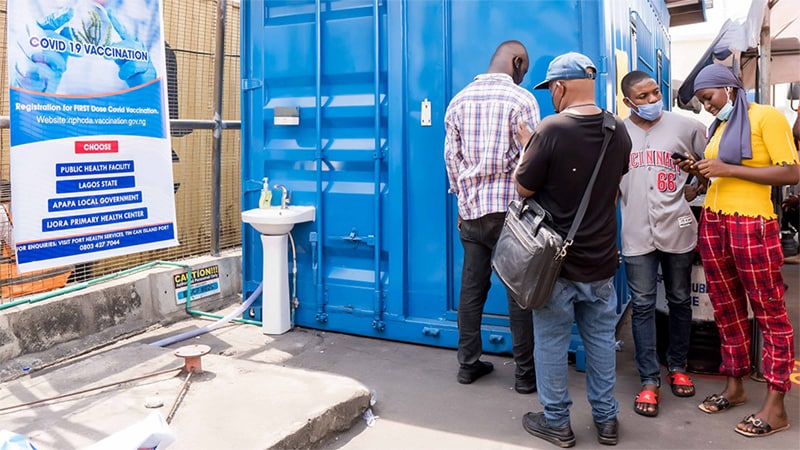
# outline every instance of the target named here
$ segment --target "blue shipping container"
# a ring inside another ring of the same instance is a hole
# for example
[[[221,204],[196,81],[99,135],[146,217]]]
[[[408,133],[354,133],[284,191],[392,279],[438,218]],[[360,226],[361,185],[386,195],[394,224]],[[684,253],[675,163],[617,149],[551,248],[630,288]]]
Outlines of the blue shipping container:
[[[627,70],[637,69],[652,72],[670,93],[670,54],[666,6],[662,0],[530,0],[242,0],[242,205],[245,210],[257,207],[263,177],[286,186],[292,193],[292,204],[316,206],[316,220],[293,227],[297,263],[296,324],[307,327],[447,347],[457,347],[456,313],[461,274],[462,250],[456,229],[457,205],[448,188],[443,158],[444,112],[450,98],[486,68],[497,44],[510,39],[520,40],[529,50],[531,64],[522,86],[530,89],[543,78],[550,59],[566,51],[579,51],[591,57],[598,66],[597,103],[616,112],[618,82]],[[511,352],[504,288],[495,278],[484,314],[483,341],[486,352]],[[250,296],[262,278],[262,251],[258,233],[243,225],[243,295]],[[548,92],[535,91],[544,116],[553,112]],[[621,313],[628,294],[620,271],[617,281]],[[261,320],[261,301],[255,302],[249,316]],[[286,257],[292,267],[291,251]]]

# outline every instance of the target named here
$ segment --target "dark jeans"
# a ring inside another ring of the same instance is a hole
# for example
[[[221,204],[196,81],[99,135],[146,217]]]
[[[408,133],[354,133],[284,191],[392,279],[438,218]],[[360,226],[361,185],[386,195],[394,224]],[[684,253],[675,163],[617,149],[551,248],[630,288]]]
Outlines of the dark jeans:
[[[464,252],[461,287],[458,309],[459,342],[458,347],[458,360],[461,365],[470,365],[477,362],[482,353],[481,324],[483,311],[491,284],[491,255],[503,226],[505,213],[492,213],[474,220],[463,220],[461,224],[460,237]],[[509,319],[512,337],[512,352],[516,365],[515,376],[519,379],[528,380],[535,376],[533,357],[534,346],[532,313],[522,309],[508,296]]]
[[[694,252],[675,254],[656,250],[645,255],[625,257],[626,274],[631,295],[632,313],[632,329],[635,350],[634,354],[642,385],[653,384],[660,386],[660,370],[656,347],[656,313],[658,268],[661,267],[669,315],[669,344],[666,355],[666,364],[669,371],[685,371],[690,341],[692,314],[690,285]]]

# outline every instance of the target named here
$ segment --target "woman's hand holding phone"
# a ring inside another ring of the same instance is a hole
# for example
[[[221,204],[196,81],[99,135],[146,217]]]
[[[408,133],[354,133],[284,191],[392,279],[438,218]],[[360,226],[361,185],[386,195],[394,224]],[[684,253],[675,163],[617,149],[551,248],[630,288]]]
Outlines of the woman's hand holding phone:
[[[679,160],[677,161],[682,161],[691,160],[691,158],[685,154],[683,154],[679,152],[673,152],[671,155],[672,159]]]
[[[695,166],[694,167],[695,160],[691,157],[689,155],[677,152],[673,152],[671,156],[674,161],[679,168],[684,171],[692,174],[696,176],[700,175]]]
[[[697,177],[700,182],[707,185],[708,178],[701,173],[696,161],[692,155],[688,154],[684,154],[677,152],[673,152],[671,156],[680,169]]]

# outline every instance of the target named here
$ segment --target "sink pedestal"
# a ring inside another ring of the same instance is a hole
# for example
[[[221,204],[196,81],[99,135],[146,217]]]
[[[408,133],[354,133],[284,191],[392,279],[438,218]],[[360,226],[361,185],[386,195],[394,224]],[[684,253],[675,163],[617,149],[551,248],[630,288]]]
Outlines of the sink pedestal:
[[[263,282],[262,303],[262,333],[267,334],[283,334],[291,328],[288,270],[288,234],[281,235],[261,235],[263,254],[263,267],[262,278]]]
[[[288,234],[296,224],[315,220],[315,206],[298,206],[292,205],[282,208],[256,208],[243,211],[241,215],[243,222],[250,224],[261,236],[263,255],[263,263],[262,280],[263,284],[262,301],[262,330],[264,334],[282,334],[289,330],[291,326],[288,272]]]

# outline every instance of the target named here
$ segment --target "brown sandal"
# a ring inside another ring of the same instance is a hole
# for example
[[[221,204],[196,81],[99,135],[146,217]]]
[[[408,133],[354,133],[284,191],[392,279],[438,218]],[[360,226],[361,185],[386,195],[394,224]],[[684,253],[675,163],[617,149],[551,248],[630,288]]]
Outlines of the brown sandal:
[[[702,403],[697,407],[701,410],[706,413],[711,414],[719,413],[731,408],[737,406],[744,404],[744,401],[739,402],[735,403],[731,403],[728,399],[718,394],[712,394],[704,399]],[[707,403],[712,405],[716,407],[716,410],[711,409],[706,406]]]
[[[741,430],[738,426],[734,430],[738,433],[748,437],[764,437],[789,428],[789,424],[779,427],[773,428],[761,418],[756,418],[754,414],[750,414],[743,419],[740,423],[740,425],[750,425],[754,431]]]

